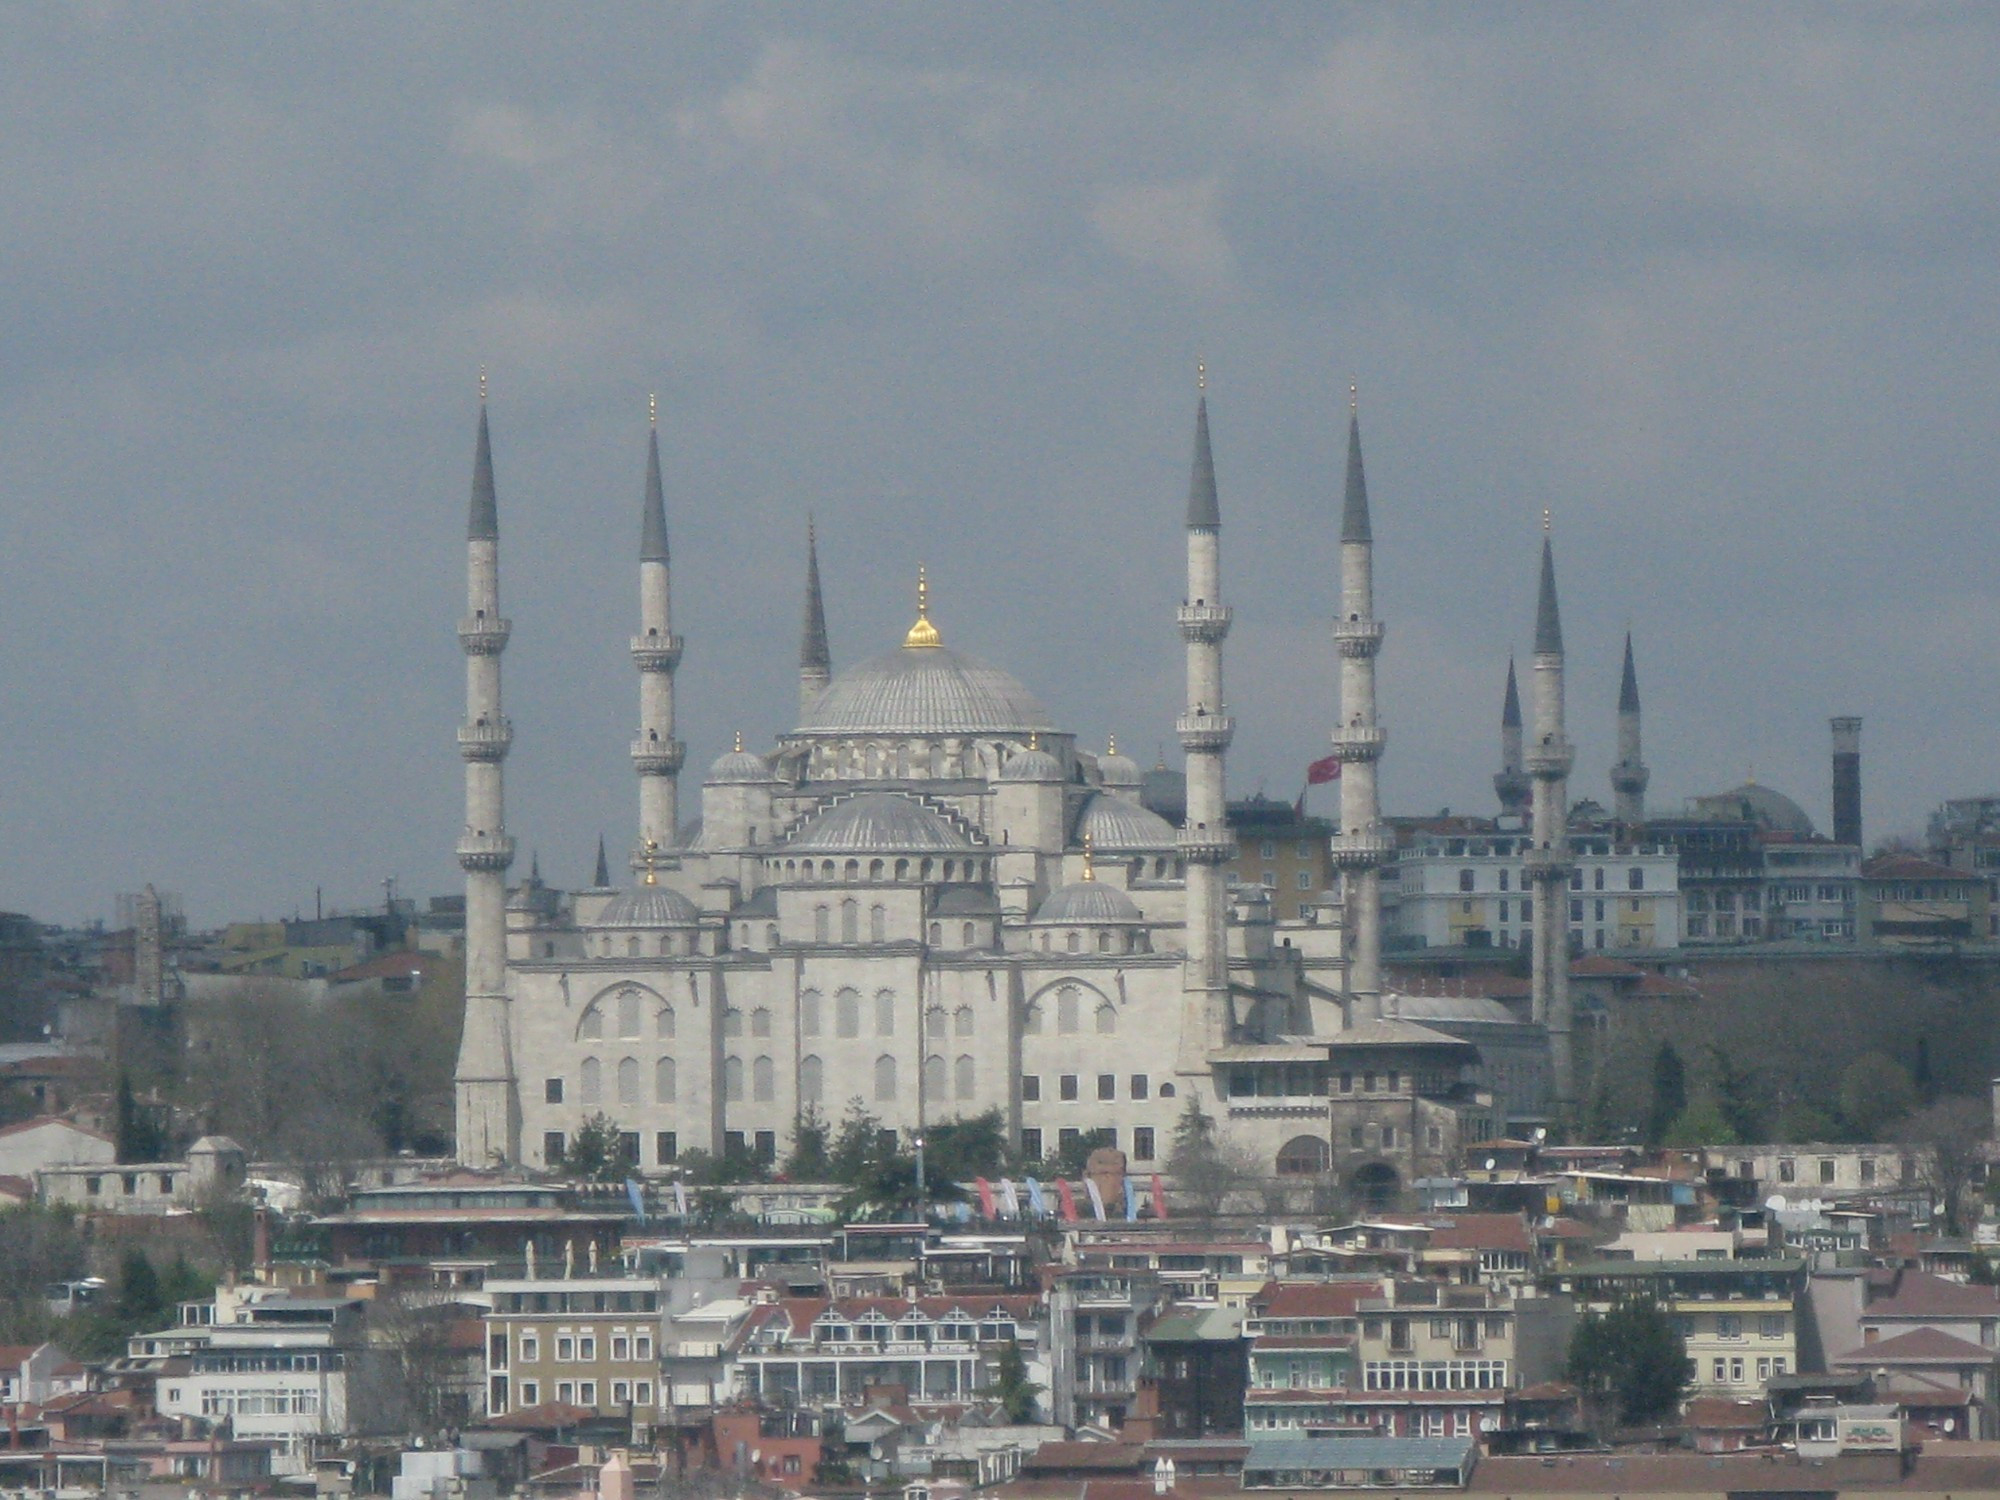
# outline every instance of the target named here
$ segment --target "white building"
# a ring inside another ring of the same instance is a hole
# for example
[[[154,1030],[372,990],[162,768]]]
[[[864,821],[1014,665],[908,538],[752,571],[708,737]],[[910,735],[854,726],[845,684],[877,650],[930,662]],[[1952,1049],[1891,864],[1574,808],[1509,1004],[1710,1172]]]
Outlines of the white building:
[[[343,1433],[347,1427],[349,1367],[358,1353],[361,1304],[349,1299],[292,1297],[270,1287],[219,1291],[214,1303],[183,1306],[183,1328],[131,1341],[134,1356],[148,1358],[146,1345],[181,1350],[159,1367],[156,1404],[162,1415],[192,1417],[211,1423],[228,1420],[235,1438],[275,1440],[285,1445],[283,1455],[274,1456],[274,1472],[300,1472],[312,1436]]]
[[[1523,947],[1532,933],[1534,895],[1527,883],[1525,858],[1531,841],[1524,830],[1495,830],[1489,833],[1420,833],[1398,855],[1395,881],[1397,934],[1405,947]],[[1665,845],[1626,842],[1611,832],[1575,831],[1569,840],[1574,867],[1568,875],[1567,918],[1572,952],[1671,949],[1679,946],[1681,919],[1677,853]]]

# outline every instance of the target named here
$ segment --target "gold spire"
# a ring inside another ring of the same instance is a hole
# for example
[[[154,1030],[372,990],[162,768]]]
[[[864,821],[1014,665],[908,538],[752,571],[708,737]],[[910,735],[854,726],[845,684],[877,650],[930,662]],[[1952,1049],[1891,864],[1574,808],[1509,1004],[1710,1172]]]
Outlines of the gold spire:
[[[1545,535],[1551,531],[1551,507],[1545,506],[1543,510],[1542,522]]]
[[[1115,756],[1117,752],[1115,733],[1107,735],[1107,756]]]
[[[1028,747],[1029,751],[1039,751],[1039,732],[1031,729]]]
[[[735,731],[734,740],[734,752],[741,753],[744,748],[742,730]]]
[[[1197,382],[1198,392],[1205,393],[1206,385],[1206,372],[1205,359],[1198,357],[1197,366]]]
[[[657,883],[655,863],[658,847],[657,839],[649,837],[644,842],[643,848],[644,868],[644,884],[651,886]]]
[[[657,428],[657,394],[652,392],[649,396],[649,426],[655,429]]]
[[[1092,837],[1087,830],[1082,837],[1083,856],[1082,879],[1086,881],[1094,881],[1094,871]]]
[[[905,648],[936,648],[942,646],[939,633],[928,617],[928,588],[926,571],[920,563],[917,589],[918,595],[918,618],[906,635],[904,643]]]
[[[479,395],[479,401],[482,407],[487,404],[487,371],[483,362],[479,367],[478,377]]]
[[[1358,414],[1358,382],[1350,382],[1350,411]]]

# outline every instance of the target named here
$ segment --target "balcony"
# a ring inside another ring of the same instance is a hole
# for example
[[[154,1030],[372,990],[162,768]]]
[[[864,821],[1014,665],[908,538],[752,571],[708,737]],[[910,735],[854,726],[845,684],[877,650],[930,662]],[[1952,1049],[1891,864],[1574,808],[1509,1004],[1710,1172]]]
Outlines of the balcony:
[[[1384,626],[1378,619],[1361,620],[1335,620],[1333,627],[1333,635],[1340,655],[1346,658],[1361,658],[1374,655],[1379,649],[1384,633]]]
[[[1227,748],[1233,738],[1234,722],[1228,715],[1205,713],[1179,715],[1176,721],[1176,732],[1183,749],[1192,752],[1218,752]]]
[[[633,636],[630,641],[631,656],[641,672],[665,672],[674,670],[680,661],[683,650],[683,639],[676,635],[649,634],[642,636]]]
[[[1522,855],[1526,876],[1531,882],[1546,883],[1566,880],[1575,867],[1575,861],[1568,849],[1530,848]]]
[[[467,871],[504,871],[511,865],[515,852],[515,841],[508,835],[482,832],[468,833],[462,835],[456,846],[456,855],[461,868]]]
[[[1523,766],[1530,776],[1542,778],[1554,778],[1568,775],[1574,760],[1574,747],[1565,737],[1554,736],[1528,745],[1523,758]]]
[[[1236,842],[1226,829],[1218,832],[1203,828],[1183,829],[1177,836],[1176,849],[1182,858],[1192,864],[1219,864],[1228,862],[1236,854]]]
[[[1185,640],[1192,642],[1209,643],[1219,642],[1228,634],[1232,618],[1232,610],[1226,606],[1193,605],[1183,604],[1177,611],[1177,620]]]
[[[1330,843],[1331,858],[1335,866],[1344,869],[1364,869],[1377,867],[1390,862],[1396,855],[1396,846],[1393,836],[1380,832],[1344,833],[1334,836]]]
[[[1377,760],[1383,753],[1387,738],[1386,731],[1378,726],[1349,725],[1333,728],[1330,739],[1334,755],[1344,763]]]
[[[512,735],[511,721],[503,717],[496,720],[483,720],[470,724],[462,724],[457,731],[457,739],[462,757],[467,761],[482,762],[494,762],[504,759],[511,745]]]
[[[457,630],[462,649],[469,655],[495,655],[504,649],[511,631],[511,621],[495,616],[480,615],[460,619]]]
[[[631,757],[636,771],[642,775],[676,775],[681,768],[685,754],[685,748],[681,741],[673,739],[636,738],[631,745]]]

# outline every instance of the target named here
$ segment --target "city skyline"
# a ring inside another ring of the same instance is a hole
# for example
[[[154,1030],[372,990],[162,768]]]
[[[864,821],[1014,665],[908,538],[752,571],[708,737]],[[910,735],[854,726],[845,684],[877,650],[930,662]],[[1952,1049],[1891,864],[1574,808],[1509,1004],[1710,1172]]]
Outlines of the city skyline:
[[[1828,718],[1861,714],[1867,838],[1915,832],[1940,800],[1995,791],[1986,655],[2000,594],[1963,556],[1992,454],[1993,317],[1982,296],[1996,159],[1987,90],[2000,27],[1981,13],[1632,12],[1272,9],[1252,35],[1201,9],[1022,10],[1027,27],[893,7],[821,16],[750,10],[670,20],[613,7],[555,27],[452,9],[276,17],[256,40],[218,19],[48,11],[15,28],[1,100],[39,123],[0,147],[18,185],[0,398],[5,630],[1,906],[77,921],[148,881],[180,892],[195,923],[372,900],[389,874],[412,896],[455,889],[458,555],[480,364],[488,367],[509,602],[510,826],[556,884],[584,880],[597,833],[630,843],[636,547],[649,393],[658,392],[691,790],[738,729],[758,748],[791,723],[806,514],[816,514],[835,670],[900,641],[923,562],[946,643],[1016,673],[1082,742],[1176,763],[1178,545],[1197,357],[1207,360],[1218,475],[1230,514],[1232,794],[1292,798],[1335,721],[1334,574],[1349,380],[1360,382],[1376,540],[1386,812],[1491,811],[1507,653],[1529,653],[1542,507],[1552,507],[1569,655],[1573,795],[1609,803],[1623,632],[1634,631],[1655,809],[1756,776],[1829,826]]]

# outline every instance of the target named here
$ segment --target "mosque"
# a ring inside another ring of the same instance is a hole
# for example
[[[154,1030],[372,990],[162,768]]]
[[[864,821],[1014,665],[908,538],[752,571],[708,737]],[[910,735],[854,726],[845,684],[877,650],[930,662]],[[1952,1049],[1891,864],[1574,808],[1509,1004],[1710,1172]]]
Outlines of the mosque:
[[[1222,669],[1232,616],[1222,588],[1221,515],[1205,393],[1198,402],[1186,516],[1187,590],[1173,623],[1186,653],[1186,703],[1174,726],[1186,763],[1186,818],[1176,827],[1141,804],[1141,769],[1126,755],[1083,748],[1015,676],[948,645],[919,578],[915,620],[899,645],[834,672],[814,543],[808,534],[797,725],[764,751],[737,746],[706,769],[696,818],[683,817],[674,679],[684,648],[671,614],[671,559],[656,426],[649,436],[639,538],[638,733],[630,749],[640,795],[631,884],[614,885],[601,849],[594,887],[567,893],[509,880],[502,774],[513,731],[501,708],[501,663],[511,630],[499,600],[499,518],[488,418],[481,396],[468,531],[468,607],[457,631],[467,664],[467,703],[457,739],[465,770],[466,1004],[456,1083],[457,1152],[466,1165],[551,1166],[586,1119],[610,1117],[636,1172],[668,1172],[691,1150],[782,1156],[803,1117],[837,1121],[855,1099],[890,1128],[913,1135],[941,1121],[999,1111],[1012,1149],[1030,1164],[1086,1139],[1117,1145],[1136,1171],[1165,1169],[1176,1123],[1191,1100],[1267,1174],[1334,1181],[1378,1197],[1451,1167],[1471,1144],[1521,1124],[1518,1097],[1497,1103],[1469,1034],[1494,1026],[1489,1001],[1456,1036],[1450,1002],[1384,990],[1380,874],[1394,852],[1375,784],[1387,736],[1376,720],[1372,536],[1357,414],[1350,415],[1337,618],[1330,622],[1342,689],[1330,740],[1340,768],[1339,889],[1299,919],[1275,920],[1266,891],[1230,883],[1224,764],[1233,733]],[[1545,538],[1535,664],[1533,879],[1567,880],[1561,637]],[[1568,1096],[1567,964],[1537,963],[1533,1010],[1517,1019],[1551,1109]]]

